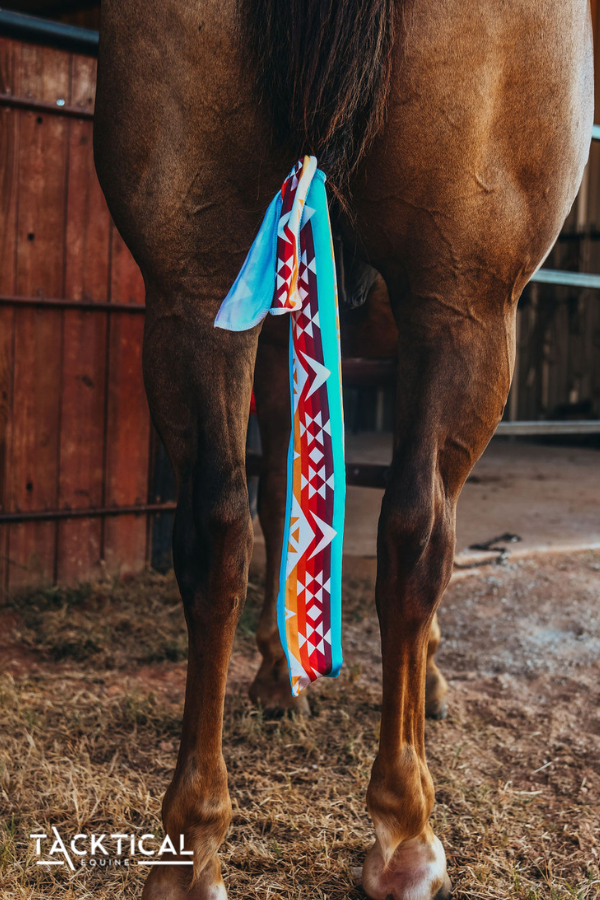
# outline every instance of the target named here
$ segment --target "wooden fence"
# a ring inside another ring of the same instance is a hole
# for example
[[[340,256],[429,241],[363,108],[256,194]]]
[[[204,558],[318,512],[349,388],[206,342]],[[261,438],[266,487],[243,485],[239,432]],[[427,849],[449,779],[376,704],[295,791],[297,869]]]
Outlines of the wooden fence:
[[[0,94],[9,99],[0,106],[0,500],[2,511],[15,512],[122,506],[147,502],[151,432],[141,373],[142,316],[125,310],[144,301],[144,286],[138,269],[112,223],[93,168],[91,113],[94,101],[96,61],[88,57],[2,38],[0,42]],[[114,573],[140,569],[147,559],[149,539],[146,515],[29,521],[0,526],[0,586],[9,590],[38,579],[72,582],[92,575],[102,566]],[[47,299],[81,301],[79,308],[47,303]],[[93,301],[107,304],[102,308],[88,308]]]
[[[507,410],[509,417],[514,420],[550,419],[559,421],[600,419],[600,291],[581,288],[529,283],[519,304],[517,338],[517,362]],[[600,233],[589,229],[585,233],[564,230],[548,261],[555,269],[600,273]]]

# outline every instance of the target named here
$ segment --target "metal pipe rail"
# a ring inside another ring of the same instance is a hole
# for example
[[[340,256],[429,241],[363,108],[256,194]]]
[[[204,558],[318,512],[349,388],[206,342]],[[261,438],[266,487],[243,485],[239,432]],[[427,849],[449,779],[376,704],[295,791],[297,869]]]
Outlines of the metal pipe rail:
[[[83,299],[49,298],[44,296],[23,296],[0,294],[0,306],[29,307],[56,309],[72,309],[86,311],[140,313],[145,313],[146,307],[144,303],[133,303],[98,301]]]
[[[104,507],[68,508],[27,511],[6,512],[0,513],[0,524],[18,524],[26,522],[39,522],[65,520],[81,518],[102,518],[126,515],[155,514],[159,513],[172,512],[176,509],[176,504],[173,500],[169,502],[138,504],[124,506]]]
[[[64,100],[58,100],[54,103],[16,96],[8,93],[0,93],[0,106],[5,106],[13,108],[74,118],[83,119],[93,119],[94,113],[90,107],[67,105]]]
[[[92,56],[98,56],[99,32],[92,30],[0,8],[0,34],[9,37],[29,42],[42,44],[75,53]]]
[[[568,286],[591,289],[600,290],[600,275],[589,273],[572,272],[552,269],[542,268],[535,273],[529,281],[532,282],[548,284],[560,286]]]
[[[177,507],[174,501],[142,503],[121,506],[69,508],[38,510],[21,510],[10,512],[0,512],[0,525],[18,524],[28,522],[56,521],[86,518],[106,518],[126,515],[157,514],[173,513]],[[388,465],[360,463],[347,463],[346,470],[348,483],[359,486],[385,488],[390,470]],[[246,459],[247,476],[256,476],[262,473],[263,458],[256,453],[248,452]]]
[[[531,436],[600,434],[600,420],[533,420],[529,421],[501,421],[496,429],[495,436]]]

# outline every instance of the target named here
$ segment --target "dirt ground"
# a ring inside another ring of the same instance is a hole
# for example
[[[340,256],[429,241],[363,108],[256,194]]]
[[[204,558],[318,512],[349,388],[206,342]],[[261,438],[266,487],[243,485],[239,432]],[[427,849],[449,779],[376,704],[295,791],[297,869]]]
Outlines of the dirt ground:
[[[600,898],[600,551],[526,558],[476,570],[452,583],[439,614],[444,637],[438,660],[450,683],[448,719],[427,724],[427,752],[438,795],[432,822],[446,849],[456,900]],[[183,618],[172,576],[147,575],[128,582],[99,584],[72,591],[42,590],[7,600],[0,610],[1,721],[0,756],[0,897],[18,900],[73,898],[117,899],[139,897],[144,870],[38,868],[29,834],[57,826],[65,833],[160,832],[159,804],[174,764],[182,709],[186,648]],[[344,601],[345,666],[339,679],[311,687],[312,718],[268,721],[247,702],[247,688],[258,661],[252,637],[261,598],[261,570],[254,571],[231,665],[225,727],[225,750],[235,817],[222,856],[230,900],[356,900],[363,896],[354,874],[373,838],[364,799],[377,739],[380,712],[378,627],[372,599],[373,561],[351,559],[346,567]]]

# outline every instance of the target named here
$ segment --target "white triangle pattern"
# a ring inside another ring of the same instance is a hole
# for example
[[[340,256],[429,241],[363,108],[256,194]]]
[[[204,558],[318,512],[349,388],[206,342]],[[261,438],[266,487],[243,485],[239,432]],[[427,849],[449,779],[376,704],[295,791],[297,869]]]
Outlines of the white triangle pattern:
[[[330,378],[331,371],[324,363],[316,287],[317,267],[312,247],[311,226],[303,233],[315,210],[302,201],[304,180],[299,162],[292,174],[286,201],[293,204],[291,211],[282,215],[278,224],[277,269],[274,305],[293,312],[292,386],[294,417],[298,413],[299,434],[295,435],[294,458],[294,483],[299,486],[303,501],[292,492],[292,505],[287,553],[286,577],[290,578],[301,559],[305,561],[302,567],[304,574],[295,580],[299,617],[287,607],[284,614],[301,647],[303,664],[291,651],[288,655],[294,695],[324,672],[322,654],[327,660],[332,631],[327,630],[330,581],[325,557],[321,556],[337,535],[330,523],[331,495],[334,485],[331,445],[331,426],[326,407],[312,416],[316,403],[310,400]],[[291,290],[297,264],[295,291]],[[322,498],[308,505],[307,498]]]

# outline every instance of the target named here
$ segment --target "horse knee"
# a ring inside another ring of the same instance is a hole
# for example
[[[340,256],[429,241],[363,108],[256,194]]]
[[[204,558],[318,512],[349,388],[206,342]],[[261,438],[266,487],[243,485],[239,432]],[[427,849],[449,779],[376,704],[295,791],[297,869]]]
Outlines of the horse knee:
[[[205,551],[214,554],[223,549],[231,550],[243,539],[245,545],[251,530],[251,524],[245,467],[241,463],[220,470],[210,466],[198,468],[193,477],[191,497],[194,528]]]
[[[248,500],[245,471],[241,466],[216,475],[207,471],[197,472],[189,482],[180,487],[173,538],[173,552],[174,566],[186,611],[194,618],[202,618],[205,612],[210,611],[211,616],[239,614],[245,601],[248,568],[253,546],[253,532]]]
[[[451,572],[454,548],[454,513],[438,477],[426,480],[416,475],[407,475],[392,480],[385,494],[379,525],[378,546],[379,570],[378,579],[380,586],[392,587],[397,601],[404,606],[404,615],[414,617],[417,622],[429,623],[442,590]]]
[[[391,487],[385,494],[379,525],[379,544],[384,553],[404,567],[413,568],[418,564],[428,546],[433,530],[435,518],[434,509],[427,491],[409,493],[400,488]]]

